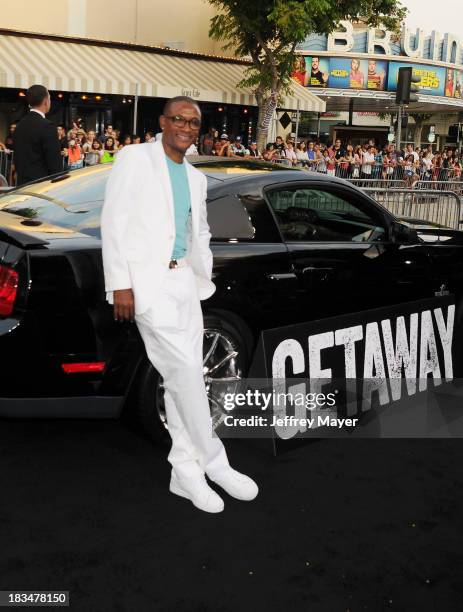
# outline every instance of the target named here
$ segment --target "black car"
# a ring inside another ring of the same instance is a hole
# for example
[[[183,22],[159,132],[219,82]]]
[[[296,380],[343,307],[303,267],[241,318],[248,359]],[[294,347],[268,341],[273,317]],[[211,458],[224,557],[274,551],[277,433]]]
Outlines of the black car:
[[[444,286],[460,299],[463,275],[463,233],[445,227],[401,222],[367,195],[343,180],[270,164],[243,160],[198,158],[191,160],[208,178],[208,218],[211,229],[216,293],[202,304],[205,318],[204,373],[208,387],[212,379],[236,379],[246,374],[261,330],[433,296]],[[130,410],[154,439],[166,436],[162,396],[162,380],[148,361],[135,324],[113,322],[112,307],[105,301],[99,219],[110,166],[96,166],[24,186],[0,197],[0,342],[2,358],[1,416],[115,417]],[[211,397],[213,416],[218,419],[219,410]]]

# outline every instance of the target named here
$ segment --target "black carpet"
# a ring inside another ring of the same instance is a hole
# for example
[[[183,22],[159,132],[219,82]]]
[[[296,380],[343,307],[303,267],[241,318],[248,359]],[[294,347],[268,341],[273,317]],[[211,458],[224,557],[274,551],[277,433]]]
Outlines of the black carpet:
[[[225,512],[214,516],[195,509],[190,502],[168,493],[170,469],[165,457],[167,453],[118,422],[66,421],[2,421],[0,430],[1,484],[0,528],[1,532],[0,589],[69,590],[71,609],[87,611],[170,611],[174,612],[297,611],[455,611],[463,609],[462,551],[463,515],[461,501],[463,446],[462,440],[326,440],[309,443],[275,457],[245,441],[225,441],[233,467],[252,475],[260,486],[260,495],[254,502],[240,502],[224,495]]]

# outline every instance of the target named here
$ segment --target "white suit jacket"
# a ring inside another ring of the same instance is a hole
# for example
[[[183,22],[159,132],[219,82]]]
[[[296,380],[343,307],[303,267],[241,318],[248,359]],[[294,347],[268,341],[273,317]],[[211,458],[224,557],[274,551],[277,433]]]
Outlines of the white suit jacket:
[[[157,289],[162,285],[171,258],[176,234],[173,197],[168,169],[162,142],[128,145],[118,152],[107,183],[101,220],[102,245],[105,286],[108,302],[113,303],[113,290],[132,288],[134,295],[136,314],[141,314],[155,302]],[[186,257],[194,272],[200,299],[206,299],[214,293],[215,286],[211,279],[213,258],[209,245],[211,237],[207,220],[206,202],[207,186],[206,177],[185,160],[190,191],[191,212],[190,216]]]

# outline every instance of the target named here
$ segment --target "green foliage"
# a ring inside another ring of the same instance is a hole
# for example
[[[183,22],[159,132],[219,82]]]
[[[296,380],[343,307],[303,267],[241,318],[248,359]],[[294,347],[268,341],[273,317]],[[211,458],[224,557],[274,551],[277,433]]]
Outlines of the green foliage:
[[[224,42],[223,49],[233,50],[237,57],[251,56],[254,65],[247,70],[245,78],[239,83],[240,87],[253,88],[258,96],[270,91],[284,92],[290,88],[295,49],[310,33],[328,34],[337,28],[341,20],[360,21],[373,27],[383,26],[393,31],[398,29],[406,14],[406,9],[402,7],[399,0],[207,0],[217,9],[218,14],[212,18],[209,34],[213,39]]]

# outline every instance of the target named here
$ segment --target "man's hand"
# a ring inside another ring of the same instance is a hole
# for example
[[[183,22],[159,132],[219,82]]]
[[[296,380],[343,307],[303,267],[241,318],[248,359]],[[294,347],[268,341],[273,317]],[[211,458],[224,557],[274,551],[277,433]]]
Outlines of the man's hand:
[[[132,289],[123,289],[113,291],[114,313],[114,320],[119,322],[128,321],[134,322],[134,298]]]

